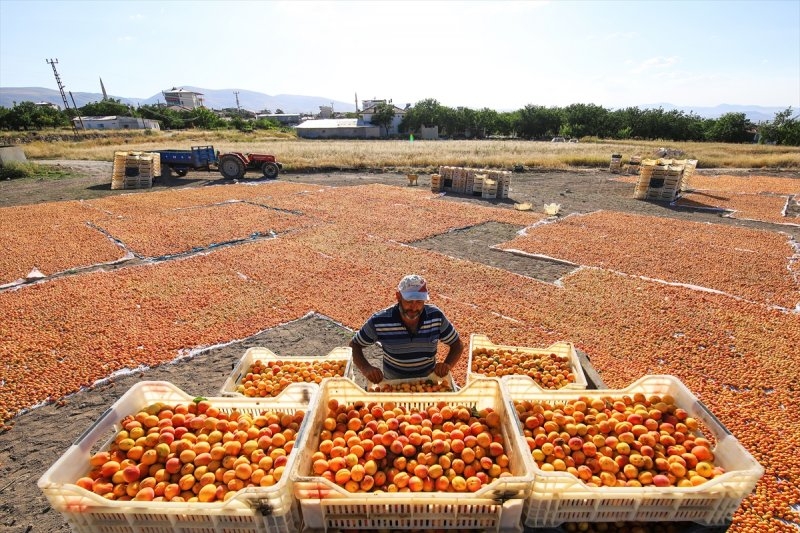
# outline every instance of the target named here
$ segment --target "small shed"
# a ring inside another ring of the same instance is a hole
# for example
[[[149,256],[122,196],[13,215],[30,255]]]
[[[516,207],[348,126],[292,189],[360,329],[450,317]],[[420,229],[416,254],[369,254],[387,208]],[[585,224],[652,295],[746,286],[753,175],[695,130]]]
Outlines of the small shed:
[[[86,116],[72,119],[74,125],[78,128],[99,130],[118,129],[141,129],[160,130],[160,125],[158,121],[134,117],[116,116]]]
[[[359,123],[358,119],[318,119],[316,120],[308,120],[296,126],[298,137],[311,139],[332,138],[352,138],[356,139],[379,138],[380,134],[380,129],[378,126],[366,125]]]

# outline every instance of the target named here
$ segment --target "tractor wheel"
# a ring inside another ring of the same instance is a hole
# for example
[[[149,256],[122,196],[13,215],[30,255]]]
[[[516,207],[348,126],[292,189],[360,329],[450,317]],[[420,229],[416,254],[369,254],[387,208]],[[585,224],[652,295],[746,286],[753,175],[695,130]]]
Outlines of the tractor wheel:
[[[183,177],[187,175],[188,171],[188,169],[184,168],[177,168],[179,169],[174,169],[175,173],[180,177]]]
[[[262,171],[264,176],[269,179],[274,179],[278,176],[279,172],[279,168],[276,163],[269,162],[265,162],[262,167]]]
[[[223,155],[219,161],[219,171],[226,179],[241,179],[245,173],[245,167],[240,159],[233,155]]]

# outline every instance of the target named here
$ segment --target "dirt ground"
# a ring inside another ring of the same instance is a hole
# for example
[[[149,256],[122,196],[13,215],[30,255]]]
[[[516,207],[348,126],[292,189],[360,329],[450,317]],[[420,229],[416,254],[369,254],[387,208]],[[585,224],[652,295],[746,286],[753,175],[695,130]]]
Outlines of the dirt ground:
[[[353,332],[323,316],[311,315],[306,317],[176,362],[114,378],[51,404],[34,409],[15,417],[13,430],[0,434],[0,531],[46,533],[70,530],[61,515],[52,509],[36,484],[41,476],[113,402],[134,384],[143,380],[162,380],[171,382],[190,394],[215,396],[234,367],[248,347],[263,346],[282,356],[305,356],[326,354],[335,347],[346,345]],[[602,209],[778,231],[800,238],[800,228],[796,227],[732,219],[713,212],[676,208],[663,204],[632,199],[633,185],[609,180],[613,176],[604,170],[571,170],[567,171],[529,171],[513,174],[509,200],[485,200],[474,196],[446,194],[446,200],[512,208],[515,202],[531,202],[536,210],[550,202],[561,203],[561,214],[584,213]],[[95,162],[51,161],[47,163],[74,170],[78,176],[55,181],[31,179],[0,182],[0,207],[65,200],[94,198],[123,193],[145,194],[168,188],[198,187],[226,183],[217,173],[193,172],[182,178],[161,177],[149,191],[110,191],[111,163]],[[515,255],[490,249],[492,245],[509,240],[521,228],[497,223],[490,223],[430,238],[413,245],[509,270],[551,283],[572,270],[573,265]],[[373,183],[409,186],[404,175],[389,173],[361,173],[328,172],[312,174],[281,174],[278,180],[336,186],[348,186]],[[800,179],[798,172],[727,170],[700,170],[699,174],[772,175]],[[419,188],[430,188],[430,176],[420,175]],[[375,349],[367,351],[368,358],[377,362],[380,353]],[[252,180],[264,179],[254,173]],[[363,377],[359,375],[356,380],[364,384]]]

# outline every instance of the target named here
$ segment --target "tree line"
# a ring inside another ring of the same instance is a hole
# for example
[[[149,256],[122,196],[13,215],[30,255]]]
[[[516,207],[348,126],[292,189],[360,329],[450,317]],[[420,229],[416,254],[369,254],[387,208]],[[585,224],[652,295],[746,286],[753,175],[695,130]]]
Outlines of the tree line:
[[[628,108],[612,110],[593,104],[574,104],[564,107],[549,107],[530,105],[516,111],[500,112],[487,108],[478,110],[462,107],[453,108],[441,105],[434,99],[425,99],[407,110],[399,129],[406,133],[418,131],[422,127],[438,126],[439,134],[449,137],[485,138],[494,136],[545,139],[556,137],[573,138],[628,139],[742,143],[756,142],[800,146],[800,114],[794,115],[791,107],[776,114],[774,120],[754,124],[742,113],[727,113],[714,120],[678,110]]]
[[[800,147],[800,114],[793,115],[792,107],[776,114],[773,120],[754,124],[742,113],[727,113],[718,118],[705,118],[678,110],[626,108],[613,110],[592,104],[574,104],[564,107],[548,107],[529,104],[516,111],[500,112],[487,108],[476,110],[465,107],[454,108],[442,105],[436,99],[428,98],[408,108],[400,125],[400,131],[406,135],[417,132],[423,127],[438,127],[439,135],[450,138],[472,138],[513,137],[527,139],[571,138],[626,139],[743,143],[757,142]],[[276,121],[255,117],[249,112],[233,109],[217,112],[204,108],[177,110],[157,105],[145,105],[134,108],[111,98],[77,108],[80,116],[129,116],[160,121],[161,129],[208,129],[231,128],[242,130],[281,128]],[[10,108],[0,107],[0,129],[18,131],[65,127],[70,125],[76,110],[62,110],[23,101]],[[394,115],[393,107],[386,105],[373,118],[373,122],[388,127]]]
[[[10,108],[0,107],[0,130],[11,130],[18,131],[70,127],[75,116],[120,116],[141,118],[159,121],[161,129],[177,130],[194,128],[209,130],[227,128],[243,130],[264,129],[277,129],[281,127],[277,121],[264,118],[254,119],[252,113],[235,109],[224,110],[217,112],[204,108],[198,108],[191,110],[179,110],[157,105],[144,105],[134,108],[115,99],[108,99],[91,103],[77,109],[77,115],[74,109],[62,110],[46,105],[40,105],[27,101],[17,104]]]

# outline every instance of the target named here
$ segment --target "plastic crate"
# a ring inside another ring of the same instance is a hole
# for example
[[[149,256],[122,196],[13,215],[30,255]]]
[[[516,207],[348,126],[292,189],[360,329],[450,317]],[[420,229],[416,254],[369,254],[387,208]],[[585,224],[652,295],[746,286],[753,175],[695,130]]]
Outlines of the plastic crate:
[[[357,401],[385,403],[391,402],[409,409],[423,409],[440,401],[477,409],[490,407],[500,414],[511,476],[497,479],[474,493],[427,492],[407,493],[351,493],[322,477],[311,475],[311,452],[301,455],[292,476],[295,483],[295,494],[300,504],[305,525],[308,531],[329,531],[339,529],[387,529],[391,530],[424,529],[489,530],[493,531],[518,532],[522,529],[521,521],[523,505],[531,485],[531,470],[534,462],[527,450],[523,449],[515,420],[509,410],[510,404],[503,394],[500,381],[496,379],[477,380],[455,393],[413,394],[367,392],[348,379],[325,379],[322,384],[318,398],[319,408],[313,413],[303,446],[305,451],[318,450],[320,434],[327,411],[325,407],[332,398],[344,404]]]
[[[375,384],[371,383],[367,385],[367,390],[371,392],[379,392],[377,391],[372,391],[371,387],[384,385],[384,384],[393,386],[405,383],[418,383],[424,381],[432,381],[440,384],[444,383],[451,389],[446,392],[456,392],[458,388],[449,372],[445,377],[438,377],[435,373],[431,373],[429,376],[422,378],[412,378],[388,380],[385,379],[379,383]],[[398,392],[390,391],[386,391],[396,394]]]
[[[586,389],[588,384],[584,371],[578,358],[573,344],[568,342],[563,342],[555,343],[546,348],[535,348],[493,344],[487,336],[473,333],[470,337],[469,355],[467,371],[467,383],[474,379],[488,377],[472,371],[473,353],[475,349],[480,348],[510,350],[526,354],[544,355],[553,353],[563,358],[567,358],[569,361],[570,368],[575,377],[575,381],[564,386],[563,389]]]
[[[764,470],[707,408],[673,375],[653,375],[641,378],[624,389],[583,391],[565,390],[552,391],[541,389],[531,378],[520,376],[507,376],[500,381],[511,401],[531,400],[564,401],[576,399],[580,396],[591,397],[630,395],[640,392],[649,395],[673,395],[676,405],[704,424],[717,442],[713,450],[716,464],[726,469],[725,473],[695,487],[640,487],[590,487],[572,475],[564,472],[544,472],[534,464],[533,484],[525,508],[525,525],[532,527],[555,527],[565,522],[664,521],[685,521],[708,525],[721,525],[729,522],[743,499],[751,493]]]
[[[300,529],[302,522],[297,501],[294,497],[290,476],[285,475],[274,486],[244,488],[228,501],[211,503],[189,502],[120,501],[110,500],[77,486],[75,482],[89,470],[89,458],[97,451],[108,449],[120,427],[118,421],[155,402],[174,403],[192,402],[194,397],[167,382],[145,381],[133,386],[108,409],[38,480],[38,485],[48,499],[53,509],[61,513],[75,532],[137,533],[162,531],[217,532],[251,531],[265,533],[281,532],[294,533]],[[277,397],[265,399],[208,398],[222,411],[236,410],[254,414],[273,409],[289,411],[306,410],[306,416],[298,431],[297,442],[302,442],[319,389],[305,384],[294,384]],[[290,452],[285,472],[291,471],[303,449],[299,446]],[[110,434],[108,440],[101,446],[101,439]]]
[[[327,361],[347,361],[343,377],[353,378],[352,351],[351,347],[339,347],[335,348],[325,356],[279,356],[266,348],[260,347],[254,347],[248,349],[227,379],[220,390],[221,395],[226,396],[247,397],[236,390],[242,382],[243,378],[249,371],[251,366],[256,360],[269,361],[314,362]],[[319,386],[315,382],[310,385]]]

